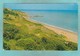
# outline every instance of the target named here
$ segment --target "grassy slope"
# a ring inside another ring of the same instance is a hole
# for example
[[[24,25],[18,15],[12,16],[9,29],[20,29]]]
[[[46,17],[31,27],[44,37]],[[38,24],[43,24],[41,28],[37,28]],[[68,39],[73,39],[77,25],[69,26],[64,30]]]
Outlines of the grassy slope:
[[[23,12],[18,11],[9,9],[7,8],[5,8],[4,11],[4,17],[3,22],[4,26],[3,31],[4,29],[3,38],[4,40],[3,45],[4,49],[9,50],[76,50],[77,48],[77,44],[72,42],[69,42],[63,39],[67,38],[66,37],[62,35],[60,35],[46,28],[42,25],[40,23],[36,23],[26,20],[28,19],[28,15],[27,15]]]

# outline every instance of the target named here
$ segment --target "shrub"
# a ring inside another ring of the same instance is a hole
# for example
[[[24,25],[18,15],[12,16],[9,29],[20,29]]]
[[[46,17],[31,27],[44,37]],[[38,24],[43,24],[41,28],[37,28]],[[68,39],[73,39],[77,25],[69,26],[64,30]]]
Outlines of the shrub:
[[[6,50],[10,50],[10,49],[9,45],[5,42],[3,42],[3,48]]]
[[[47,43],[47,38],[43,37],[42,36],[42,41],[43,43]]]
[[[15,25],[7,24],[8,23],[4,24],[4,30],[3,37],[7,39],[7,40],[12,39],[14,39],[16,34],[19,32],[18,27],[17,29]]]
[[[69,47],[73,50],[77,50],[77,44],[72,42],[70,42],[66,45]]]
[[[30,38],[25,38],[27,39],[22,39],[18,40],[16,45],[20,47],[24,47],[25,50],[31,50],[36,49],[36,44],[34,40]]]

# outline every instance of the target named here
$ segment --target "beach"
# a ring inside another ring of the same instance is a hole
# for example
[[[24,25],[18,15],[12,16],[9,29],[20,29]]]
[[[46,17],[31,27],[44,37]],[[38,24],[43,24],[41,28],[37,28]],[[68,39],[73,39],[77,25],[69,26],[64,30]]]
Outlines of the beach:
[[[45,27],[51,30],[56,32],[57,34],[61,34],[67,37],[66,40],[69,41],[73,42],[78,43],[78,34],[64,29],[58,28],[54,26],[44,25]]]

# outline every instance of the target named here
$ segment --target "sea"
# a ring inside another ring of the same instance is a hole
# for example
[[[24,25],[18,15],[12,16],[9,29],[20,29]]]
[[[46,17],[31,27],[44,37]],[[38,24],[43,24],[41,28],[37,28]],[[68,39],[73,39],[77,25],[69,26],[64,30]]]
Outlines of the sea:
[[[73,32],[78,33],[78,14],[77,10],[21,10],[27,14],[29,15],[27,16],[29,16],[31,20],[33,20],[43,23],[53,26],[59,27],[60,28],[69,30]]]

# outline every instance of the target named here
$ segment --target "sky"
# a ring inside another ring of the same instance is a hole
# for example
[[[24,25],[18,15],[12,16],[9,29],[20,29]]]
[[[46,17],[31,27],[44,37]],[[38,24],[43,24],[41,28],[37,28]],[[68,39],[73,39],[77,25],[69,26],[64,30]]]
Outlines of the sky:
[[[7,8],[16,9],[20,9],[33,10],[77,10],[78,8],[76,3],[66,3],[64,4],[65,3],[60,4],[62,3],[55,4],[57,3],[51,4],[28,4],[24,3],[26,4],[22,3],[23,4],[19,3],[8,3],[4,4],[4,7]]]

